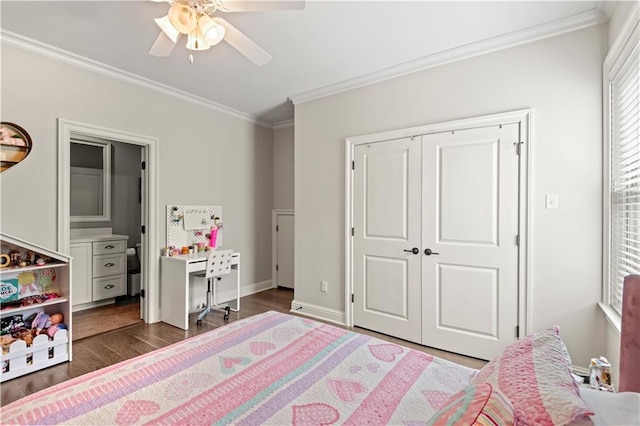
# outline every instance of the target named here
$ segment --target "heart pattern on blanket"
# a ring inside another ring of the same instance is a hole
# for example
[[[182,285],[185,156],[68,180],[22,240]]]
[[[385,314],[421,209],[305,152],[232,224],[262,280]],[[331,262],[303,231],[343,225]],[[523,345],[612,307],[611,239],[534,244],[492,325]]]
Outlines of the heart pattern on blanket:
[[[304,318],[300,318],[300,320],[305,327],[309,327],[310,328],[314,326],[314,321]]]
[[[146,415],[150,415],[156,412],[160,409],[160,405],[156,402],[147,400],[128,400],[122,407],[117,414],[115,420],[118,425],[130,425],[138,422],[141,417]]]
[[[376,373],[380,367],[379,364],[375,363],[370,363],[366,365],[367,370],[372,373]]]
[[[179,375],[170,381],[165,390],[165,397],[169,400],[183,400],[189,398],[192,394],[200,393],[199,389],[205,388],[211,383],[215,381],[215,377],[208,374],[192,374]]]
[[[245,365],[250,363],[252,359],[245,357],[230,357],[220,356],[221,369],[223,373],[228,374],[235,372],[236,365]]]
[[[363,383],[355,381],[335,379],[328,379],[328,384],[331,389],[338,397],[341,401],[346,402],[351,402],[356,401],[357,395],[361,394],[365,392],[365,387]]]
[[[438,410],[443,407],[452,395],[451,393],[441,391],[431,390],[425,390],[421,392],[426,398],[429,403],[434,409]]]
[[[297,425],[329,425],[337,422],[340,416],[337,409],[327,404],[321,403],[310,403],[312,404],[298,405],[293,405],[292,409],[293,411],[293,415],[292,424]]]
[[[249,344],[249,348],[252,354],[261,356],[266,354],[267,352],[276,348],[276,347],[273,343],[269,342],[266,342],[260,341],[258,342],[252,342]]]
[[[372,355],[376,358],[381,361],[387,362],[391,362],[395,361],[397,355],[402,354],[403,350],[400,346],[392,344],[379,344],[375,345],[368,345],[370,351]]]
[[[304,330],[297,328],[289,327],[284,328],[278,328],[273,331],[273,339],[280,342],[286,342],[290,340],[296,336],[304,332]]]

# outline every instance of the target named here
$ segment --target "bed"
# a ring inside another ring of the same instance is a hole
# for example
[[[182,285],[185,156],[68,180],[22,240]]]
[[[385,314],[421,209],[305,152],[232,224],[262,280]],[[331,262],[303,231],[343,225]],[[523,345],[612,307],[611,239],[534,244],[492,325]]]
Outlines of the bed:
[[[557,327],[518,341],[514,348],[517,356],[508,353],[494,360],[481,370],[475,370],[408,348],[372,337],[301,317],[269,311],[230,324],[161,349],[62,383],[5,406],[0,415],[3,424],[80,424],[84,425],[181,424],[351,424],[355,425],[376,424],[414,425],[455,423],[482,424],[588,422],[593,412],[584,402],[567,369],[566,350],[560,340]],[[546,357],[541,364],[544,372],[534,372],[538,357]],[[504,382],[513,369],[516,387]],[[517,406],[523,401],[534,410]],[[549,341],[558,347],[549,353]],[[543,385],[546,376],[552,383]]]

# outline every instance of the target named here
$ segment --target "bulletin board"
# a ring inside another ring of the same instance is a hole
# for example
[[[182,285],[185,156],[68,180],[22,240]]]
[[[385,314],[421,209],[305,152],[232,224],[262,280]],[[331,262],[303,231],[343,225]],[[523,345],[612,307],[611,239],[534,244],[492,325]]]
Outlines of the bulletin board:
[[[167,234],[167,245],[178,248],[186,246],[191,246],[197,243],[209,244],[208,233],[217,221],[218,230],[216,243],[216,247],[220,247],[223,243],[223,237],[222,206],[204,206],[166,205]]]

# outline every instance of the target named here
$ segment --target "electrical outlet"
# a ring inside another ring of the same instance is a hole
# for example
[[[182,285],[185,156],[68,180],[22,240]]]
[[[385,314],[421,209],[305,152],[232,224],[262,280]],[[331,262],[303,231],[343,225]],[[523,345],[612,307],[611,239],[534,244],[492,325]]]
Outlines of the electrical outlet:
[[[328,290],[328,282],[326,281],[321,281],[321,291],[323,292],[327,292]]]
[[[558,195],[556,194],[546,194],[546,209],[558,209]]]

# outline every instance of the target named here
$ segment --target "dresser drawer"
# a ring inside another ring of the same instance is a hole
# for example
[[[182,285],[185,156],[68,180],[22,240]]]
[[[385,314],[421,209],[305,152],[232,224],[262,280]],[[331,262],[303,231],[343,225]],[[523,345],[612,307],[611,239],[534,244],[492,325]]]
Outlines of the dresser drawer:
[[[111,298],[125,294],[125,280],[123,275],[117,275],[119,276],[111,277],[97,278],[93,279],[93,301],[104,299]]]
[[[104,255],[93,256],[93,277],[95,278],[109,276],[109,275],[124,274],[126,270],[126,263],[125,254]]]
[[[124,253],[126,249],[125,240],[111,240],[109,241],[101,241],[93,242],[93,255],[99,255],[115,253]]]

